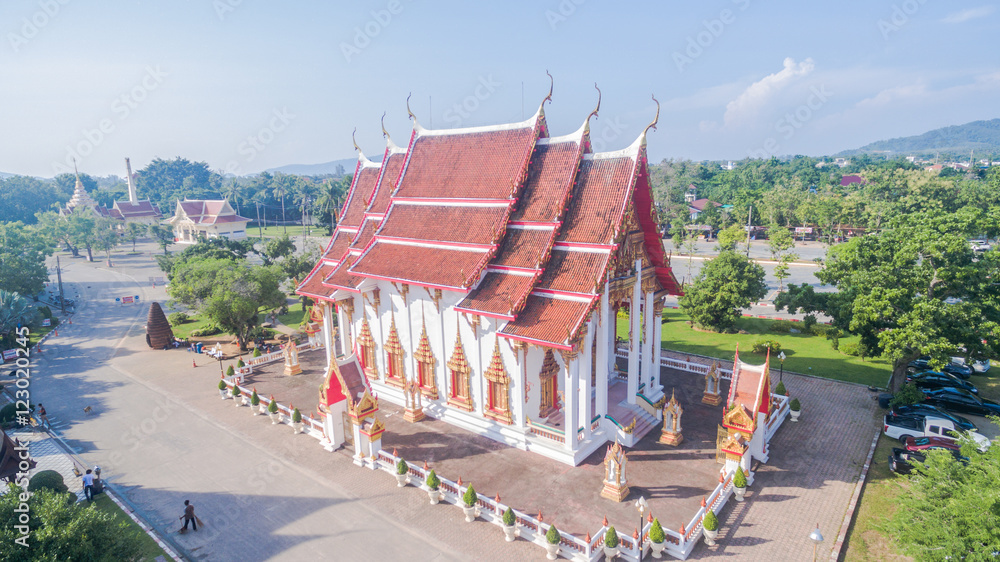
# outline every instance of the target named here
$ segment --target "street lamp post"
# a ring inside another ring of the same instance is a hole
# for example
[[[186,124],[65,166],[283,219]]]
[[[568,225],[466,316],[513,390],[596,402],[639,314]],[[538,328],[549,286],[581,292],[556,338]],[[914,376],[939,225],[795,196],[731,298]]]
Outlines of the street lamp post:
[[[816,562],[817,558],[817,552],[818,546],[822,543],[824,539],[821,533],[819,528],[819,524],[817,523],[816,527],[809,535],[809,539],[813,541],[814,547],[814,551],[813,562]]]
[[[648,508],[648,504],[643,495],[634,504],[640,515],[638,530],[640,535],[638,547],[641,554],[642,548],[641,544],[643,523],[645,517],[645,513]]]
[[[779,382],[783,382],[783,363],[786,358],[786,356],[784,352],[783,351],[779,353],[778,357],[780,362],[779,381]]]

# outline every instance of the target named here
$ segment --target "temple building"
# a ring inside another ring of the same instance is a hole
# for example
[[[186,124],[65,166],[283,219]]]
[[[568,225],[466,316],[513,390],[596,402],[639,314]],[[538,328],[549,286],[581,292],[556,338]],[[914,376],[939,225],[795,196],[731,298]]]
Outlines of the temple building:
[[[336,230],[315,267],[296,291],[316,299],[324,318],[329,381],[341,381],[335,391],[321,389],[321,395],[345,393],[352,404],[369,392],[377,397],[513,446],[574,465],[610,441],[632,446],[657,423],[665,397],[658,377],[663,297],[681,293],[663,249],[647,170],[646,135],[658,116],[630,146],[614,152],[594,153],[588,127],[601,103],[572,134],[550,136],[543,109],[551,91],[531,118],[517,123],[448,130],[424,129],[410,112],[414,125],[406,148],[395,145],[383,128],[387,143],[381,162],[370,161],[362,152]],[[627,347],[627,369],[620,371],[615,363],[618,343]],[[632,312],[618,327],[618,310]]]
[[[77,173],[76,182],[73,195],[62,213],[69,214],[78,209],[89,209],[97,216],[118,220],[125,224],[133,222],[149,225],[158,224],[163,218],[159,208],[148,200],[139,200],[129,160],[126,158],[128,192],[129,197],[128,201],[115,201],[111,209],[97,203],[90,196],[86,191]]]
[[[251,219],[239,216],[227,200],[185,200],[177,202],[174,216],[162,222],[174,227],[175,243],[194,243],[211,238],[222,237],[232,239],[241,239],[247,236],[247,224]]]

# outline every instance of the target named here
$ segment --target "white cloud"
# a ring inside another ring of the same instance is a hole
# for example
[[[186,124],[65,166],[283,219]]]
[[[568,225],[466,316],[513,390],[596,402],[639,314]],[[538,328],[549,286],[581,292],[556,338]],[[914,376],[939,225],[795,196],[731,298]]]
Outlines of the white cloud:
[[[816,66],[810,57],[797,64],[791,57],[784,59],[782,70],[767,76],[747,87],[738,97],[727,104],[724,116],[724,121],[727,126],[740,123],[757,115],[770,99],[797,78],[803,77],[811,73]]]
[[[982,6],[982,7],[967,9],[952,13],[946,16],[942,21],[951,24],[956,24],[987,16],[993,13],[995,9],[994,6]]]
[[[860,108],[881,106],[907,98],[923,95],[927,92],[926,86],[922,83],[917,83],[908,85],[894,87],[882,90],[874,96],[859,101],[855,106]]]

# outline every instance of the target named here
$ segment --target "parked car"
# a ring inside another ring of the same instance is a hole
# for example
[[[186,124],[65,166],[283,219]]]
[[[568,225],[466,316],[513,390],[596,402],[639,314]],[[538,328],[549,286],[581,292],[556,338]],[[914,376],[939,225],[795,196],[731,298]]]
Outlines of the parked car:
[[[961,379],[967,379],[972,375],[973,371],[971,367],[963,364],[958,364],[954,362],[950,362],[944,366],[941,370],[946,373],[952,374]],[[907,373],[914,373],[933,370],[929,363],[932,358],[924,356],[917,359],[908,364],[907,369]]]
[[[885,435],[891,438],[898,439],[901,443],[905,443],[907,438],[924,436],[931,437],[941,437],[955,440],[960,437],[961,432],[952,421],[946,420],[916,416],[899,416],[887,413],[884,417],[883,431]],[[967,432],[975,441],[980,450],[986,450],[990,445],[989,439],[983,435],[976,432]]]
[[[948,373],[932,371],[924,371],[915,373],[908,373],[905,378],[905,382],[909,383],[913,383],[921,390],[933,389],[951,387],[964,389],[974,394],[980,394],[975,385]]]
[[[971,367],[974,373],[978,373],[981,374],[989,371],[991,364],[989,359],[968,361],[965,357],[951,357],[951,362],[957,365],[966,365]]]
[[[892,452],[889,456],[889,465],[891,470],[899,474],[911,474],[914,463],[924,463],[926,459],[925,449],[919,450],[913,450],[897,448],[893,448]],[[933,447],[940,449],[948,450],[957,461],[967,461],[957,449],[942,447]]]
[[[946,449],[954,451],[960,450],[960,444],[956,441],[950,439],[938,437],[928,437],[912,437],[907,439],[905,443],[905,449],[911,452],[918,451],[922,451],[930,449]]]
[[[897,406],[891,410],[893,414],[900,415],[910,414],[950,420],[960,429],[968,431],[977,431],[978,429],[976,425],[965,417],[955,414],[946,411],[933,405],[924,403],[905,406]]]
[[[989,251],[991,247],[986,239],[974,239],[969,241],[971,249],[976,252],[982,252]]]
[[[926,403],[942,408],[948,411],[982,416],[993,415],[1000,415],[1000,405],[993,401],[981,398],[963,389],[950,387],[924,391]]]

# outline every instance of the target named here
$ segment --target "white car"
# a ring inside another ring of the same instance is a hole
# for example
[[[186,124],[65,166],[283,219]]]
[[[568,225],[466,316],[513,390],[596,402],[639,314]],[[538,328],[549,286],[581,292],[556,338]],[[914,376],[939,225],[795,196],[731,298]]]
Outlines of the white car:
[[[991,247],[987,241],[983,239],[975,239],[970,241],[970,246],[973,251],[983,251],[981,252],[989,251]]]

